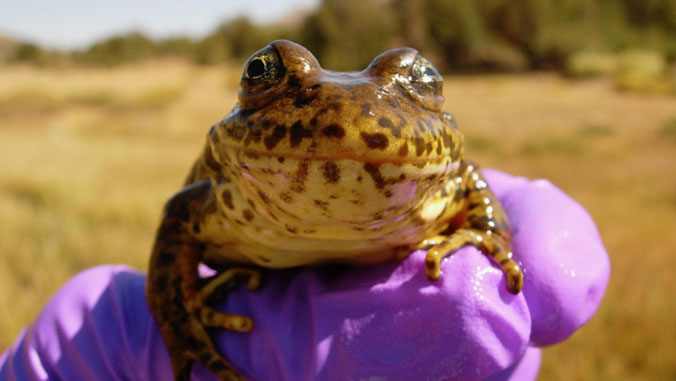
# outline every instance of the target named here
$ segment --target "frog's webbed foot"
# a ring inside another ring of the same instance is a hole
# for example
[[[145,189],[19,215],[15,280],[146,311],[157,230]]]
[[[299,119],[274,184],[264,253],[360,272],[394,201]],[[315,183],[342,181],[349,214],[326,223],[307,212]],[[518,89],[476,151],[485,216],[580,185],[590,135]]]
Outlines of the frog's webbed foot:
[[[189,380],[190,370],[194,361],[201,363],[223,380],[243,380],[243,378],[234,368],[219,352],[213,343],[209,335],[209,328],[224,329],[240,332],[248,332],[253,328],[254,322],[250,317],[222,312],[208,305],[207,301],[212,302],[223,300],[222,286],[229,285],[232,289],[242,276],[248,277],[247,285],[249,290],[254,290],[260,285],[260,275],[258,271],[245,268],[231,268],[208,280],[206,284],[193,292],[184,289],[191,286],[184,284],[180,287],[186,292],[170,292],[172,305],[168,313],[155,313],[157,319],[160,323],[161,330],[169,351],[176,380]],[[218,294],[219,298],[215,299],[213,294]],[[182,279],[189,279],[179,277],[177,283]],[[192,285],[198,284],[193,281]]]
[[[457,230],[449,231],[449,235],[433,237],[423,242],[420,246],[428,249],[426,259],[426,269],[429,280],[437,280],[440,276],[440,261],[451,252],[467,244],[473,245],[491,258],[500,266],[506,277],[508,290],[515,295],[522,290],[523,282],[523,272],[520,266],[512,259],[510,229],[506,214],[502,206],[490,189],[476,166],[468,162],[464,162],[460,173],[461,179],[458,183],[463,184],[464,188],[459,190],[465,193],[467,205],[463,223]]]
[[[199,318],[203,325],[213,328],[218,328],[243,332],[249,332],[253,327],[253,319],[242,315],[230,314],[213,309],[207,305],[207,300],[223,301],[224,297],[221,289],[233,281],[244,276],[248,277],[247,287],[250,291],[254,291],[258,289],[260,285],[260,272],[256,270],[245,268],[234,267],[226,270],[209,279],[207,283],[199,290],[191,304],[194,304],[193,311]],[[215,294],[218,298],[212,298]]]
[[[517,294],[522,289],[523,281],[523,274],[521,268],[512,258],[512,253],[509,248],[509,244],[501,237],[473,229],[461,228],[446,237],[441,236],[426,240],[421,246],[427,248],[426,261],[426,271],[427,275],[430,280],[437,280],[441,274],[440,264],[442,259],[447,256],[453,251],[467,244],[470,244],[478,248],[485,254],[492,258],[500,266],[506,277],[508,290],[513,294]]]

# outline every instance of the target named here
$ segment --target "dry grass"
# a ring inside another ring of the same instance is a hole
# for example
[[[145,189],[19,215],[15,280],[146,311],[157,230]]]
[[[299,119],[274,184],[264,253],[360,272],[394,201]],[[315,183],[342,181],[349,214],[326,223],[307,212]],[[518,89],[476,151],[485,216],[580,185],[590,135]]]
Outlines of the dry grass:
[[[77,271],[99,263],[126,263],[144,270],[163,201],[178,189],[211,124],[224,116],[235,102],[237,69],[198,68],[179,62],[154,62],[115,69],[63,70],[6,67],[0,70],[0,211],[0,311],[0,350],[6,348],[55,290]],[[547,177],[579,201],[593,214],[611,256],[613,270],[610,284],[602,306],[591,322],[566,342],[545,350],[541,379],[676,379],[676,301],[670,291],[676,288],[671,262],[676,243],[673,226],[676,219],[676,98],[619,93],[605,80],[570,82],[551,75],[449,77],[446,108],[455,114],[469,141],[468,155],[484,165],[531,177]]]

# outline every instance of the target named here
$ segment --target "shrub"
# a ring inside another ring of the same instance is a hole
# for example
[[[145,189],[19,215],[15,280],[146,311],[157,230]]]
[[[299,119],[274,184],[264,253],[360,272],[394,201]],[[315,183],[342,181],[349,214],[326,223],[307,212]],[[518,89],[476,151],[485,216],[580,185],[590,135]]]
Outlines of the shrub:
[[[660,53],[656,51],[642,50],[631,50],[625,52],[620,55],[617,69],[614,76],[615,85],[622,90],[658,93],[664,93],[673,91],[674,87],[673,79],[668,72],[668,66],[665,57]]]
[[[568,76],[574,78],[583,78],[601,76],[610,76],[617,69],[617,57],[611,54],[593,51],[580,51],[570,56],[567,60],[564,73]]]

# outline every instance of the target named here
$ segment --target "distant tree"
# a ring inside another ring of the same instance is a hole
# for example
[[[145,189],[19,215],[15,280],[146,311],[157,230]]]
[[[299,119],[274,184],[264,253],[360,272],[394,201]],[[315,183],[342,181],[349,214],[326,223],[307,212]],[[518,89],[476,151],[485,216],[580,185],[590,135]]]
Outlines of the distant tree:
[[[16,62],[33,64],[42,66],[48,63],[48,58],[46,52],[38,46],[30,43],[20,43],[17,48],[15,48],[13,55],[10,59],[10,61]]]
[[[99,64],[109,66],[124,63],[137,61],[153,57],[157,52],[157,48],[154,42],[139,32],[131,32],[123,35],[116,36],[94,44],[84,51],[75,53],[74,56],[77,62],[89,64]]]
[[[198,63],[205,64],[211,64],[223,62],[230,59],[236,59],[240,60],[249,57],[252,53],[268,44],[276,35],[275,31],[270,27],[254,25],[247,17],[238,17],[222,24],[215,30],[198,43],[195,52],[195,59]]]
[[[392,46],[392,37],[395,32],[396,24],[393,12],[386,2],[375,0],[324,0],[318,10],[311,14],[304,22],[301,32],[301,43],[310,49],[317,57],[324,67],[335,70],[357,70],[365,68],[375,56]]]
[[[156,44],[157,46],[156,50],[158,55],[167,56],[179,56],[190,57],[195,54],[196,47],[196,43],[189,38],[185,37],[173,37],[171,38],[163,39]]]

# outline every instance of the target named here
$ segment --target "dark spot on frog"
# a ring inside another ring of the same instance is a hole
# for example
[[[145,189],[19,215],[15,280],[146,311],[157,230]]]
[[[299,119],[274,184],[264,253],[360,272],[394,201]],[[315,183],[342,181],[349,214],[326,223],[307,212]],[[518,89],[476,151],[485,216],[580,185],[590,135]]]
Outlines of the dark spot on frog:
[[[362,205],[364,204],[363,200],[355,199],[351,200],[350,199],[350,203],[351,203],[355,205]]]
[[[440,141],[437,142],[436,151],[437,155],[440,155],[442,150],[442,142]]]
[[[275,127],[272,134],[268,135],[264,140],[265,145],[268,150],[272,150],[286,135],[286,127],[281,125]]]
[[[314,205],[325,212],[328,211],[328,207],[329,203],[321,200],[315,199],[314,201]]]
[[[363,179],[361,175],[361,174],[357,176],[356,181],[359,183],[361,183]]]
[[[414,142],[416,149],[416,156],[421,156],[425,150],[424,139],[420,137],[416,137],[414,138]]]
[[[434,125],[429,119],[425,119],[424,122],[427,126],[429,130],[429,132],[436,135],[436,133]]]
[[[261,125],[264,130],[268,130],[270,128],[271,124],[272,123],[268,120],[264,120]]]
[[[401,129],[405,123],[397,126],[394,125],[391,120],[385,117],[381,117],[380,119],[379,117],[378,123],[381,127],[389,129],[395,137],[399,138],[401,135]]]
[[[287,224],[288,225],[285,225],[286,230],[293,234],[297,233],[297,228],[295,227],[293,227]]]
[[[442,139],[445,147],[448,148],[452,148],[453,146],[453,141],[451,135],[445,132],[443,132],[442,135]]]
[[[338,182],[340,178],[340,171],[337,165],[333,162],[329,162],[324,163],[323,170],[323,174],[326,181],[328,183],[334,184]]]
[[[247,225],[244,222],[238,219],[235,219],[235,223],[236,223],[242,226]]]
[[[371,176],[375,184],[378,189],[383,189],[386,183],[377,165],[376,165],[372,163],[368,162],[364,164],[364,168],[367,173]]]
[[[290,89],[296,89],[300,88],[301,84],[300,80],[296,74],[291,74],[288,78],[287,87]]]
[[[385,197],[390,198],[393,196],[393,192],[389,190],[384,193]]]
[[[361,137],[369,148],[376,149],[383,149],[387,148],[388,144],[388,140],[386,136],[382,133],[378,133],[370,134],[365,132],[361,132]]]
[[[302,231],[305,233],[311,234],[316,232],[318,230],[314,229],[306,229]]]
[[[258,190],[257,193],[258,195],[264,203],[269,205],[270,203],[270,199],[265,193],[260,190]]]
[[[290,203],[294,200],[288,192],[282,192],[284,193],[280,193],[279,196],[282,200],[283,201],[287,203]]]
[[[254,128],[249,131],[249,132],[245,140],[244,141],[244,145],[247,146],[252,142],[256,143],[260,142],[261,138],[262,138],[263,130],[260,128]]]
[[[230,209],[234,209],[234,205],[232,199],[232,195],[230,191],[231,190],[225,189],[222,193],[222,198],[225,205]]]
[[[406,157],[408,154],[408,146],[407,142],[404,141],[398,152],[398,155],[401,157]]]
[[[277,159],[279,163],[283,163],[285,160],[285,158],[280,156],[280,157],[277,158]]]
[[[338,199],[341,197],[337,194],[332,194],[328,197],[331,199]]]
[[[199,234],[200,232],[200,227],[199,223],[194,223],[193,226],[193,231],[194,233]]]
[[[333,123],[322,129],[322,134],[327,137],[332,138],[336,138],[340,139],[344,137],[345,135],[345,131],[341,125]]]
[[[253,220],[254,216],[251,210],[247,209],[246,208],[243,212],[243,217],[248,221],[249,221]]]
[[[304,138],[312,138],[312,130],[304,128],[301,121],[299,119],[291,126],[290,131],[290,146],[295,147],[299,145]]]
[[[424,134],[426,133],[426,128],[422,121],[421,120],[417,120],[417,123],[419,131]]]
[[[432,151],[433,149],[433,146],[432,142],[427,142],[426,147],[428,156]]]
[[[304,184],[307,178],[310,161],[309,159],[305,159],[300,162],[297,170],[295,175],[293,179],[293,183],[290,188],[294,192],[300,193],[304,192]]]
[[[268,258],[261,255],[259,255],[258,258],[262,261],[267,263],[271,262],[271,259]]]

